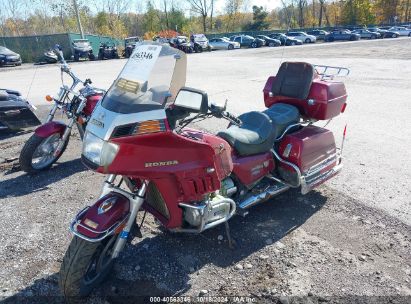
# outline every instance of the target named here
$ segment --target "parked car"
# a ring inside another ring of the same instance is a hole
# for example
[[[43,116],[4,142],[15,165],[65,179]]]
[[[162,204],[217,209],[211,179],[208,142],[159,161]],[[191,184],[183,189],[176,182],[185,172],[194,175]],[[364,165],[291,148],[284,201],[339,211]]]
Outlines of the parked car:
[[[209,43],[215,51],[216,50],[229,50],[238,49],[240,48],[240,44],[237,42],[230,41],[228,38],[224,37],[222,38],[214,38],[209,41]]]
[[[318,39],[316,40],[324,40],[325,36],[330,33],[324,30],[310,30],[312,31],[308,31],[307,34],[310,35],[314,36]]]
[[[125,38],[125,42],[124,57],[129,58],[132,53],[134,50],[136,43],[140,41],[141,40],[139,37],[133,36],[135,37],[129,37]]]
[[[285,34],[279,33],[273,33],[269,35],[267,35],[271,38],[272,38],[276,39],[280,41],[282,45],[289,46],[297,45],[301,45],[303,44],[300,40],[294,39],[296,38],[286,36]]]
[[[255,37],[261,39],[265,41],[265,46],[274,47],[281,46],[281,41],[277,39],[271,38],[265,35],[258,35]]]
[[[72,43],[72,48],[74,59],[75,61],[79,61],[81,58],[85,58],[91,60],[95,60],[95,55],[93,54],[93,50],[91,45],[88,39],[74,39]]]
[[[324,41],[327,42],[331,42],[339,40],[352,41],[360,40],[361,38],[361,36],[359,34],[353,33],[348,30],[336,30],[338,31],[334,31],[327,35],[325,37]]]
[[[194,50],[189,40],[186,36],[177,36],[177,37],[170,39],[169,44],[173,47],[178,49],[186,53],[190,53],[194,52]]]
[[[308,35],[307,33],[303,32],[289,32],[285,34],[289,37],[292,37],[304,43],[315,43],[317,39],[314,35]]]
[[[230,41],[238,42],[240,45],[240,47],[246,47],[257,48],[262,46],[265,45],[265,41],[261,39],[252,37],[253,36],[245,35],[241,35],[237,36],[234,36],[230,37]]]
[[[12,90],[4,89],[0,89],[0,130],[6,130],[6,131],[23,129],[24,128],[32,127],[42,124],[37,117],[33,112],[34,108],[27,100],[23,99],[20,93],[16,91]]]
[[[369,28],[368,30],[372,32],[380,33],[381,37],[379,38],[396,38],[400,36],[398,32],[387,30],[379,28]]]
[[[407,36],[411,37],[411,29],[404,27],[398,26],[394,26],[388,29],[391,31],[394,31],[399,33],[400,36]]]
[[[3,46],[0,46],[0,67],[4,65],[13,65],[18,66],[22,64],[22,61],[20,55]]]
[[[381,38],[381,34],[377,32],[372,32],[366,29],[358,29],[351,32],[352,33],[359,34],[362,40],[364,38],[371,39],[376,39]]]
[[[116,45],[113,43],[105,42],[100,44],[98,56],[99,61],[100,60],[109,59],[119,59],[118,51]]]
[[[208,38],[203,34],[193,34],[190,36],[190,40],[193,46],[194,51],[197,53],[204,51],[210,51],[212,50],[212,46],[210,46]]]

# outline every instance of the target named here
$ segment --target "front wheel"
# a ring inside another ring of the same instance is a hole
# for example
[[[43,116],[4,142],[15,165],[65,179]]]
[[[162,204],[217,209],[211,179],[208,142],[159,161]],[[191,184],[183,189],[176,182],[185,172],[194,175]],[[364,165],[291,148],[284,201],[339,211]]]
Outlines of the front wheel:
[[[69,139],[68,137],[61,151],[58,155],[53,155],[60,142],[62,134],[58,133],[55,133],[45,138],[40,137],[35,134],[31,136],[24,146],[20,154],[19,161],[21,169],[26,172],[31,174],[40,172],[49,168],[60,158],[67,146]]]
[[[65,254],[59,273],[59,285],[67,303],[83,303],[82,298],[86,296],[106,278],[112,268],[114,260],[111,255],[116,239],[116,235],[98,242],[88,242],[76,236],[74,236]]]
[[[305,41],[305,43],[311,43],[311,41],[308,37]]]
[[[233,50],[234,48],[235,47],[231,44],[228,45],[228,50]]]

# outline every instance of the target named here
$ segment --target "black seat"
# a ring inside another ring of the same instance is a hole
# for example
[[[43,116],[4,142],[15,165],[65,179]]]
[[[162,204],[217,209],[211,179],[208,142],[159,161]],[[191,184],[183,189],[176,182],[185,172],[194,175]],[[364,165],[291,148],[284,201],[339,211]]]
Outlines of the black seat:
[[[272,93],[278,96],[282,96],[300,99],[307,99],[310,89],[314,75],[314,68],[311,64],[302,62],[285,62],[282,63],[274,81],[272,87]]]
[[[300,116],[299,112],[297,108],[291,105],[282,103],[276,103],[269,108],[262,113],[264,113],[269,116],[272,122],[272,128],[276,138],[280,137],[289,125],[295,124],[300,121]]]
[[[217,135],[226,140],[237,152],[241,156],[253,155],[269,151],[273,146],[275,138],[270,118],[264,113],[254,111],[252,112],[244,113],[238,117],[242,122],[241,127],[233,125],[227,129],[218,133]]]

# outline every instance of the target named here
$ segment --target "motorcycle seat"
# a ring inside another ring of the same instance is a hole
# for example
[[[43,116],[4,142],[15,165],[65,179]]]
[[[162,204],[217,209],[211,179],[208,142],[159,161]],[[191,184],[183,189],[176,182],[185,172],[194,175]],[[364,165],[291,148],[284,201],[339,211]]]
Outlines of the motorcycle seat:
[[[300,118],[299,110],[294,106],[288,104],[280,103],[276,103],[269,108],[262,112],[268,115],[272,122],[272,128],[276,138],[280,137],[289,125],[295,124],[295,123],[299,122]]]
[[[227,141],[237,152],[241,156],[253,155],[263,153],[269,151],[273,146],[275,138],[270,118],[266,114],[255,111],[241,114],[238,118],[243,122],[241,126],[232,125],[224,131],[220,131],[217,135]]]

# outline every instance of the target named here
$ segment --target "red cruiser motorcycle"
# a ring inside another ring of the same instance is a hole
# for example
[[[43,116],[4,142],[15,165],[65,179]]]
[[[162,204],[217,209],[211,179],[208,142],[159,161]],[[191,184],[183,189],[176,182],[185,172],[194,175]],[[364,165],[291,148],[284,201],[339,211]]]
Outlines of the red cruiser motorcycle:
[[[282,64],[276,76],[269,78],[264,89],[265,103],[268,109],[263,112],[252,111],[236,117],[221,107],[209,104],[207,94],[201,91],[185,87],[186,59],[185,53],[166,45],[144,43],[137,46],[124,68],[95,110],[87,127],[83,144],[82,160],[92,170],[108,175],[99,198],[93,204],[79,212],[69,227],[74,236],[61,265],[59,284],[67,300],[86,295],[107,276],[114,261],[128,240],[141,234],[135,218],[140,210],[150,212],[167,229],[178,232],[199,233],[225,222],[229,241],[228,221],[235,213],[245,215],[251,207],[291,188],[300,187],[303,194],[337,174],[342,168],[340,153],[336,146],[332,131],[313,125],[316,120],[328,120],[344,111],[347,97],[344,83],[326,80],[326,73],[320,74],[308,63],[287,62]],[[216,135],[188,128],[188,124],[209,117],[215,117],[229,120],[229,127]]]
[[[83,81],[76,76],[65,61],[60,47],[57,45],[55,51],[61,60],[61,73],[62,85],[56,99],[49,95],[46,96],[46,100],[50,102],[54,101],[54,105],[51,110],[45,123],[36,129],[34,133],[25,144],[20,154],[19,161],[22,170],[28,173],[35,173],[49,168],[61,157],[67,146],[73,125],[77,125],[81,138],[83,137],[86,126],[93,111],[95,106],[105,92],[104,90],[93,88],[90,84],[92,83],[90,79]],[[67,125],[61,122],[53,121],[55,114],[58,109],[62,110],[66,115],[69,120]],[[64,74],[68,74],[72,78],[73,82],[70,87],[64,84],[63,77]],[[81,83],[83,87],[77,91],[74,90]]]

